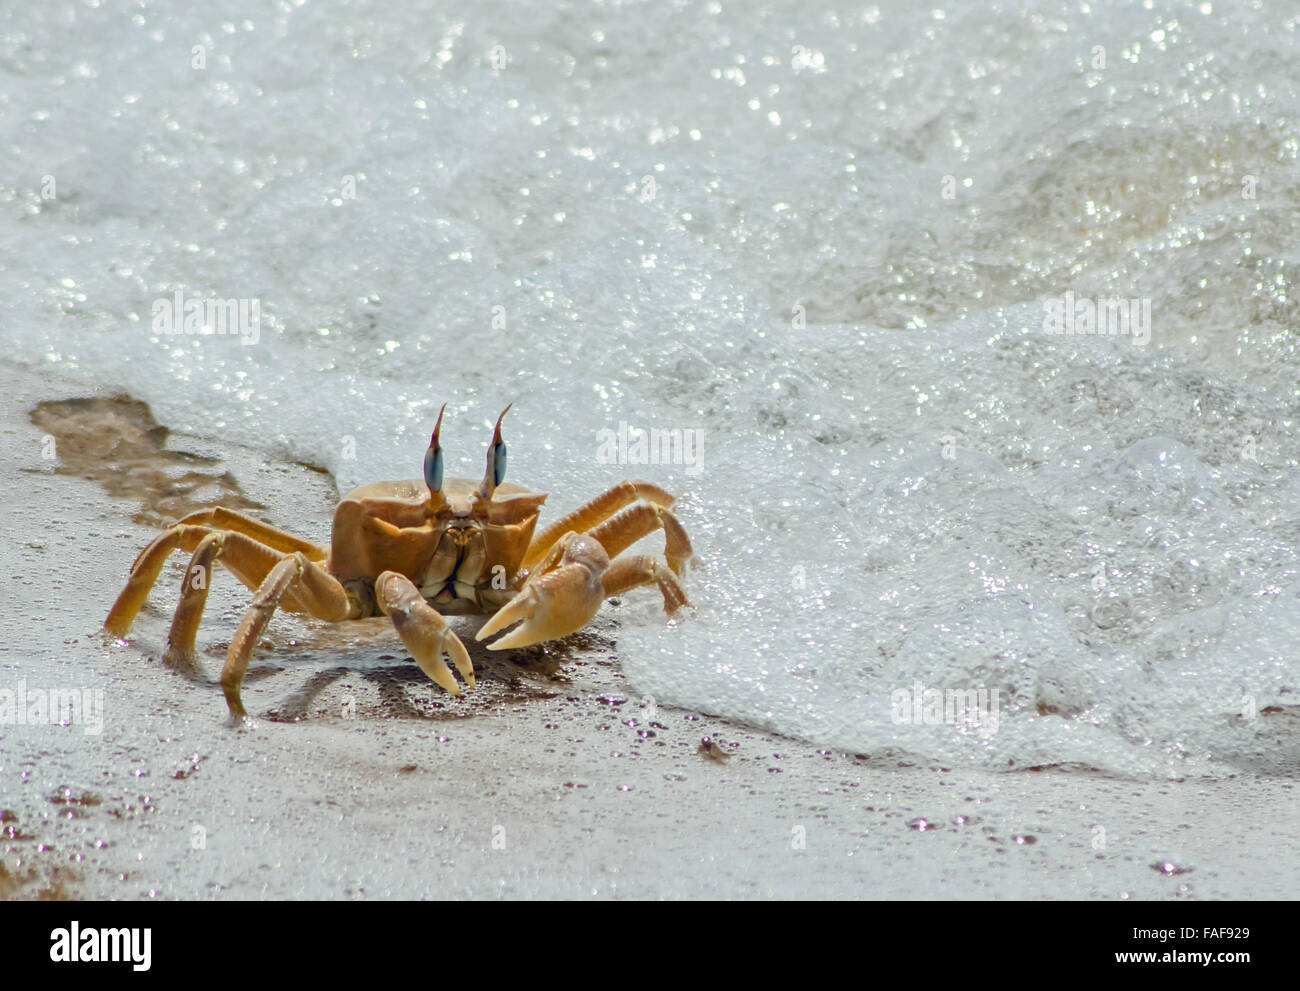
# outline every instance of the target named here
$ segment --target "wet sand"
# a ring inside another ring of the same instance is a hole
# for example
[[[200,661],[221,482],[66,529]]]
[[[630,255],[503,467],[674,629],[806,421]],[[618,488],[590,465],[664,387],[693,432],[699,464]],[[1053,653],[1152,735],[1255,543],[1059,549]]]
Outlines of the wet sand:
[[[588,629],[548,648],[494,656],[472,642],[478,620],[454,620],[474,659],[479,687],[457,701],[420,673],[385,619],[334,627],[277,614],[244,684],[252,726],[231,727],[216,676],[249,594],[227,573],[218,572],[199,638],[199,670],[175,672],[160,661],[186,558],[175,554],[125,644],[98,631],[134,559],[165,519],[202,500],[248,505],[277,525],[325,542],[336,491],[329,475],[256,451],[150,428],[129,402],[47,406],[32,420],[38,403],[91,398],[82,386],[2,364],[4,573],[9,594],[0,637],[0,693],[88,690],[103,702],[102,725],[12,722],[0,728],[0,897],[120,899],[309,898],[1293,898],[1300,889],[1296,785],[1288,779],[1247,776],[1146,783],[1069,767],[997,775],[830,751],[642,698],[621,674],[618,656],[620,608],[609,605]]]

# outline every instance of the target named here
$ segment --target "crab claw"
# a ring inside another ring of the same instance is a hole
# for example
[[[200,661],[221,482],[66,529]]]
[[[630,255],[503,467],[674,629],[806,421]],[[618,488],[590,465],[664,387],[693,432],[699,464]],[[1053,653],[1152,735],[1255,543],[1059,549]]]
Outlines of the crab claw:
[[[479,642],[516,622],[523,621],[519,627],[486,648],[492,650],[516,648],[562,637],[584,626],[597,612],[604,597],[602,578],[610,563],[607,553],[599,542],[587,536],[572,534],[565,536],[563,555],[555,568],[529,580],[521,592],[492,616],[475,636]]]
[[[442,629],[437,636],[418,643],[406,643],[413,657],[423,672],[443,689],[456,696],[463,694],[450,670],[441,657],[445,651],[470,688],[475,686],[474,670],[467,649],[451,629]],[[395,623],[400,636],[402,633],[402,623]]]
[[[456,696],[463,694],[451,671],[443,660],[443,653],[447,654],[470,688],[475,686],[474,668],[466,648],[449,626],[443,616],[429,606],[408,578],[393,572],[384,572],[376,582],[376,598],[381,610],[390,617],[398,634],[423,672],[443,689]]]

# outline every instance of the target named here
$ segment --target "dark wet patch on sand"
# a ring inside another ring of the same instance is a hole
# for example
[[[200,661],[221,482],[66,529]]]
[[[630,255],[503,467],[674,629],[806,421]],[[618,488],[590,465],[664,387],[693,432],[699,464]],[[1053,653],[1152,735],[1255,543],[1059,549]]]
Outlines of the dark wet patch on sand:
[[[216,506],[240,510],[263,508],[245,496],[230,471],[221,471],[216,459],[166,448],[170,431],[156,422],[145,402],[121,395],[113,397],[78,398],[40,402],[29,414],[32,423],[45,433],[42,456],[57,462],[55,472],[99,482],[111,496],[139,500],[140,506],[131,518],[144,525],[161,527],[199,509]]]

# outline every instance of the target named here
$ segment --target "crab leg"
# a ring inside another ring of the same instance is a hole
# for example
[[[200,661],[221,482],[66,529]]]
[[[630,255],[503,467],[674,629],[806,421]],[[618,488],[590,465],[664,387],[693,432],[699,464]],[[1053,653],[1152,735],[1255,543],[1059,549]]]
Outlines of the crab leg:
[[[666,539],[665,556],[670,568],[680,576],[687,561],[693,553],[689,539],[677,518],[665,507],[642,501],[635,503],[589,531],[589,535],[601,543],[612,559],[638,540],[660,527],[664,530]]]
[[[239,717],[246,715],[240,690],[252,653],[272,615],[286,594],[290,594],[317,618],[330,621],[346,620],[353,611],[351,600],[342,585],[331,575],[302,552],[284,556],[272,569],[258,588],[252,602],[231,642],[221,676],[221,684],[232,716]],[[227,542],[239,535],[233,534],[226,537]]]
[[[183,580],[180,600],[173,618],[164,659],[168,663],[183,664],[193,660],[195,636],[204,610],[212,576],[211,568],[218,560],[248,587],[257,591],[270,573],[286,556],[241,533],[225,531],[211,531],[199,542]],[[360,615],[360,606],[354,609],[344,588],[316,562],[306,560],[300,581],[287,591],[279,607],[294,612],[308,612],[317,618],[329,621],[338,621]]]
[[[665,612],[670,615],[683,606],[690,605],[675,573],[648,554],[614,560],[603,580],[604,597],[611,597],[635,587],[657,583],[663,596]]]
[[[213,532],[210,528],[177,524],[153,540],[136,558],[126,585],[120,593],[105,622],[104,628],[114,636],[125,637],[154,584],[167,557],[179,547],[195,549],[204,537]]]
[[[164,655],[164,663],[182,666],[193,660],[195,635],[202,617],[212,573],[212,565],[222,550],[223,534],[214,531],[201,540],[192,557],[182,581],[181,595],[175,612],[169,633],[167,650]]]
[[[328,555],[325,548],[242,513],[222,507],[213,507],[191,513],[178,521],[178,525],[206,525],[218,529],[237,532],[253,538],[260,543],[285,553],[303,552],[312,561],[324,561]]]
[[[626,506],[640,499],[664,508],[672,507],[675,497],[655,485],[642,481],[623,481],[618,485],[549,525],[540,533],[535,536],[521,565],[529,570],[568,532],[585,532],[600,524]]]
[[[510,649],[565,636],[586,624],[597,612],[605,596],[602,580],[610,565],[609,556],[599,542],[587,535],[569,532],[556,543],[547,557],[548,562],[558,553],[558,563],[552,568],[535,573],[514,598],[494,614],[475,636],[481,641],[521,619],[521,625],[503,638],[488,646],[489,650]]]
[[[231,643],[221,675],[221,684],[231,716],[241,718],[247,714],[242,703],[240,688],[253,650],[260,639],[261,635],[289,585],[298,575],[301,565],[300,558],[287,556],[277,564],[259,588]]]
[[[278,549],[267,545],[251,533],[230,531],[186,521],[208,518],[230,518],[251,530],[261,526],[263,532],[286,543],[285,552],[291,553],[298,549],[287,544],[296,544],[310,549],[301,551],[311,560],[324,559],[325,553],[322,549],[251,519],[224,509],[201,511],[172,526],[153,540],[135,559],[126,585],[119,595],[104,624],[105,630],[118,637],[125,637],[158,577],[167,557],[178,548],[194,552],[207,536],[220,532],[244,549],[243,553],[231,556],[225,563],[249,588],[256,589],[283,554]]]
[[[402,641],[426,675],[445,690],[456,696],[463,694],[442,657],[445,651],[471,689],[475,686],[474,669],[467,650],[449,626],[444,617],[430,606],[412,582],[405,576],[393,571],[386,571],[377,578],[375,585],[376,601],[381,611],[390,617]]]

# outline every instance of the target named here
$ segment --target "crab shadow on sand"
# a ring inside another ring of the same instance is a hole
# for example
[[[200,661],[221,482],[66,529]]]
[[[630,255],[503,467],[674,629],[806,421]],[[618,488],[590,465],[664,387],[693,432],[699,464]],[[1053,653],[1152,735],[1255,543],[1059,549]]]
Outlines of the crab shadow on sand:
[[[457,699],[436,686],[392,637],[387,620],[372,620],[361,644],[353,633],[342,643],[333,643],[335,631],[327,627],[302,635],[277,637],[290,642],[259,648],[244,680],[249,689],[273,681],[286,683],[286,690],[267,699],[264,691],[250,697],[250,714],[260,707],[262,717],[272,722],[341,719],[411,719],[437,721],[459,720],[499,710],[503,706],[553,698],[567,687],[575,670],[593,663],[614,663],[613,629],[580,631],[558,642],[495,653],[473,639],[469,625],[459,631],[474,663],[476,685]],[[215,703],[221,700],[219,673],[228,643],[215,642],[190,663],[165,662],[166,669],[212,691]]]

